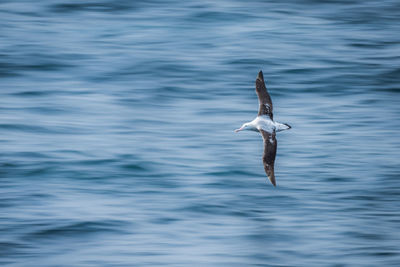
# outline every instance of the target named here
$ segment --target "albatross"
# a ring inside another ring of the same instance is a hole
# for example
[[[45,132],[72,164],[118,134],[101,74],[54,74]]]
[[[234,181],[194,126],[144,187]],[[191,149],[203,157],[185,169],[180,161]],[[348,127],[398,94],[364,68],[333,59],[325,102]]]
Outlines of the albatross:
[[[262,159],[263,161],[264,169],[271,183],[276,187],[276,181],[274,171],[274,164],[276,155],[277,147],[276,133],[281,131],[290,129],[292,127],[285,123],[280,123],[273,120],[273,107],[272,103],[271,98],[266,88],[262,71],[261,70],[258,74],[256,81],[256,92],[258,96],[259,102],[259,109],[258,114],[256,118],[250,122],[245,123],[239,128],[234,131],[237,132],[244,130],[248,130],[253,131],[260,132],[263,138],[264,147],[264,151]]]

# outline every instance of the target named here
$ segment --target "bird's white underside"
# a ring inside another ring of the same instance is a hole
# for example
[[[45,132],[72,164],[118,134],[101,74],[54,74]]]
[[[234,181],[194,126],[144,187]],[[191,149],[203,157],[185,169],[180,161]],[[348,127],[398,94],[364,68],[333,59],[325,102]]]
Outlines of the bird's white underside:
[[[267,132],[271,133],[274,131],[278,132],[281,131],[289,129],[287,125],[277,122],[271,120],[269,116],[268,116],[262,115],[264,116],[257,116],[254,120],[250,122],[245,124],[247,129],[250,130],[256,131],[263,130]]]

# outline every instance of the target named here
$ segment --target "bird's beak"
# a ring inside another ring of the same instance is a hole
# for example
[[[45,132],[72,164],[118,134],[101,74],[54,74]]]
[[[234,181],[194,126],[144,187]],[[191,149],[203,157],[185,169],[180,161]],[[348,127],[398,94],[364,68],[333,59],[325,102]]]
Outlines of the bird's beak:
[[[245,127],[242,127],[233,131],[236,132],[236,133],[243,130]]]

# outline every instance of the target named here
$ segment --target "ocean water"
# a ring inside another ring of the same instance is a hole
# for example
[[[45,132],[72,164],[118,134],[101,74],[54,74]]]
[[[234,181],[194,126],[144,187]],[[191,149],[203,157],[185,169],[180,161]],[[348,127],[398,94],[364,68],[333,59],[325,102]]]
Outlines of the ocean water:
[[[5,266],[400,266],[400,4],[398,0],[301,1],[119,1],[103,0],[81,1],[0,1],[0,265]],[[274,119],[292,125],[292,130],[278,133],[278,149],[275,168],[277,187],[272,186],[265,175],[261,159],[263,147],[261,135],[251,132],[236,133],[232,131],[257,116],[258,102],[254,89],[257,72],[262,69],[274,104]]]

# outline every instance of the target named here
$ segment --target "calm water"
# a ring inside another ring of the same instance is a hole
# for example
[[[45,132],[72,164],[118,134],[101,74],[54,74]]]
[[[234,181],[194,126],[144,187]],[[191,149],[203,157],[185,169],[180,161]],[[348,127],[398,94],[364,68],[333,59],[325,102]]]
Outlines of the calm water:
[[[0,265],[16,266],[400,266],[400,3],[396,0],[363,1],[220,1],[47,1],[0,1]],[[270,186],[262,166],[261,157],[263,148],[261,135],[250,132],[235,134],[233,130],[256,116],[258,101],[253,87],[259,69],[263,70],[275,107],[275,119],[292,125],[293,129],[278,134],[278,150],[276,162],[277,187]]]

